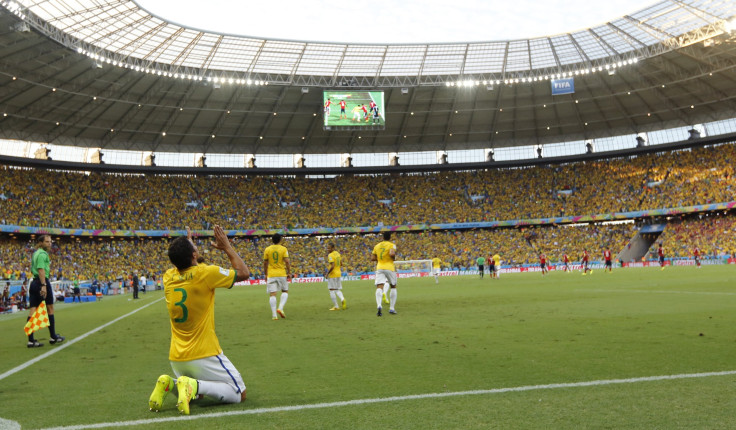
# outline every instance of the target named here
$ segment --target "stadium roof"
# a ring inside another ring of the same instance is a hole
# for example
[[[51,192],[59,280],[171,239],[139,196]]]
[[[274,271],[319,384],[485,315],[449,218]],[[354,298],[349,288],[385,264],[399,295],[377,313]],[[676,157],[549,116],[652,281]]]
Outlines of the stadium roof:
[[[151,14],[132,1],[1,1],[0,39],[0,138],[48,142],[55,144],[148,151],[222,153],[301,153],[388,152],[485,148],[574,141],[650,131],[736,117],[736,37],[733,31],[735,1],[666,0],[599,26],[579,31],[532,39],[465,43],[374,45],[275,40],[213,33],[183,27]],[[384,89],[386,130],[332,131],[322,129],[322,89]],[[551,96],[550,79],[569,77],[576,81],[574,94]]]

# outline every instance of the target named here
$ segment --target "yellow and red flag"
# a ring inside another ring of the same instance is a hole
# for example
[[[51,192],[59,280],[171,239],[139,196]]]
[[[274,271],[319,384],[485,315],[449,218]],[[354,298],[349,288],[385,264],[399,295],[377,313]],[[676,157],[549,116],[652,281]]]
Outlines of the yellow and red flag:
[[[42,328],[50,326],[49,319],[45,302],[41,302],[41,303],[36,309],[30,320],[27,323],[24,328],[26,335],[33,333]]]

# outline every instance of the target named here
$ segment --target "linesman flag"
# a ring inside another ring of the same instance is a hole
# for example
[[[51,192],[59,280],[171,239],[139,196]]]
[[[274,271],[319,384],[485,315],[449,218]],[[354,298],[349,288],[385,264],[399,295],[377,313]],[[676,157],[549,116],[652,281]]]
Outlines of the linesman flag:
[[[29,335],[37,331],[42,328],[47,327],[50,325],[45,302],[41,302],[41,303],[36,309],[36,310],[31,318],[27,323],[24,328],[26,335]]]

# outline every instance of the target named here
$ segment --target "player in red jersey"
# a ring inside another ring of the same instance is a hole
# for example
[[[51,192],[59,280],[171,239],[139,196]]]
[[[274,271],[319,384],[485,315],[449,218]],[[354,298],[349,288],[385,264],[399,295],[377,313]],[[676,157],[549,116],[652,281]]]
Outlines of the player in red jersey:
[[[660,242],[657,253],[658,254],[659,262],[661,267],[661,271],[665,269],[665,261],[664,250],[662,244]]]
[[[701,267],[700,258],[701,254],[699,248],[696,246],[693,251],[693,254],[694,258],[697,268],[699,268]]]
[[[581,260],[582,264],[583,275],[586,275],[589,270],[592,275],[593,271],[588,267],[589,263],[589,255],[587,251],[587,249],[584,249]]]
[[[565,253],[564,255],[563,253],[564,271],[566,272],[570,272],[569,263],[569,256]]]
[[[544,253],[540,253],[539,257],[540,261],[540,267],[542,271],[542,275],[544,276],[548,272],[547,267],[547,259],[545,254]]]
[[[367,122],[369,119],[368,113],[368,109],[366,107],[364,103],[363,105],[362,103],[361,108],[363,112],[363,116],[365,121]]]
[[[606,247],[603,254],[605,262],[605,267],[610,273],[612,270],[612,258],[611,253],[609,247]],[[605,274],[605,270],[604,268],[604,272]]]
[[[327,117],[329,117],[331,108],[330,109],[331,103],[332,103],[330,98],[328,98],[324,105],[324,112]]]
[[[346,108],[346,104],[345,100],[341,100],[339,103],[340,109],[340,119],[347,119]]]

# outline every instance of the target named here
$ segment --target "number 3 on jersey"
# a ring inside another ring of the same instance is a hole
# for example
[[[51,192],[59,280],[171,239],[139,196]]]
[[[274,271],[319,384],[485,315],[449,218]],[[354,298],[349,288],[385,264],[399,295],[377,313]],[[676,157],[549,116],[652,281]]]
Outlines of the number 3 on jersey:
[[[182,314],[181,318],[174,319],[174,322],[178,323],[182,323],[187,321],[188,317],[188,309],[184,303],[187,298],[187,293],[185,289],[181,288],[175,288],[174,291],[179,291],[182,295],[182,299],[174,304],[174,305],[182,308]]]

